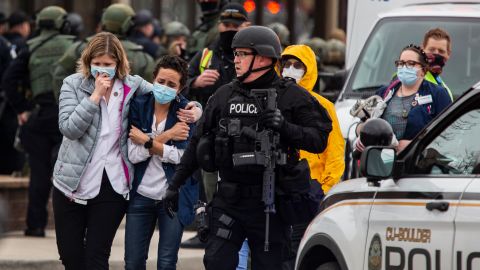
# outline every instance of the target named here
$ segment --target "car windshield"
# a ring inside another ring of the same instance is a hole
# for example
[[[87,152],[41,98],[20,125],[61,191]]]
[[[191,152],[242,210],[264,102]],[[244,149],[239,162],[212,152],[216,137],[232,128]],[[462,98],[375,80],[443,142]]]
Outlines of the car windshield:
[[[347,95],[363,95],[380,85],[387,85],[396,71],[394,61],[398,59],[401,49],[411,43],[422,45],[424,33],[436,26],[446,30],[450,34],[452,42],[452,52],[441,76],[456,98],[479,80],[480,70],[480,26],[480,19],[450,18],[407,18],[403,19],[391,18],[382,21],[377,24],[365,46],[352,73],[350,84],[346,87]]]

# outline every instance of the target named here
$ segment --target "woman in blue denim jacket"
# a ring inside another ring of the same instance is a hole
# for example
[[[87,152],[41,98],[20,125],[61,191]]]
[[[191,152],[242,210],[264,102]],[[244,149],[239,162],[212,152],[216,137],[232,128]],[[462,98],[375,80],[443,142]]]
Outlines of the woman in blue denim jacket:
[[[398,60],[394,61],[397,68],[397,79],[393,80],[390,85],[380,88],[376,94],[384,99],[377,104],[372,114],[372,118],[380,117],[384,119],[392,126],[394,134],[398,142],[397,151],[403,150],[418,133],[433,119],[439,114],[452,102],[446,90],[442,87],[429,82],[424,79],[428,67],[426,53],[419,47],[412,44],[403,49]],[[364,147],[358,139],[355,146],[358,151],[362,152]]]
[[[130,107],[130,130],[128,142],[128,152],[130,161],[134,164],[135,172],[127,214],[125,242],[125,257],[126,269],[145,269],[149,245],[157,220],[160,234],[158,248],[157,269],[176,269],[177,256],[184,227],[193,221],[194,217],[193,205],[198,199],[198,183],[191,178],[180,193],[179,212],[175,215],[171,215],[163,204],[162,200],[171,177],[175,170],[175,165],[179,163],[194,128],[193,124],[188,124],[195,116],[185,108],[190,106],[187,100],[179,94],[186,84],[187,76],[187,63],[176,56],[164,56],[159,61],[154,72],[153,92],[143,95],[136,96],[132,101]]]

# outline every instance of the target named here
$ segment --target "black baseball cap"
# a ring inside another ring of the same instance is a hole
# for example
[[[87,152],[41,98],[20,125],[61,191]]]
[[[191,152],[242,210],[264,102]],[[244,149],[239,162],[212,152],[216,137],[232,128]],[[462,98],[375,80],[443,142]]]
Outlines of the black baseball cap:
[[[22,11],[14,11],[8,18],[8,24],[10,28],[23,23],[26,22],[30,22],[30,19],[28,15]]]
[[[231,23],[239,25],[246,21],[248,21],[248,15],[246,11],[243,7],[243,6],[237,3],[231,3],[224,6],[220,14],[220,22],[227,23]]]

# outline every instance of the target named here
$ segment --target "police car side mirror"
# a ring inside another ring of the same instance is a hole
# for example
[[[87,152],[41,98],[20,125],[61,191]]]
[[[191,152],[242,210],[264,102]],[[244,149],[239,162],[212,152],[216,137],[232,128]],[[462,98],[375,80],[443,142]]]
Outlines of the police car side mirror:
[[[396,158],[396,154],[395,149],[391,147],[379,146],[368,146],[363,152],[361,156],[360,166],[361,174],[367,178],[367,182],[371,183],[375,186],[379,186],[379,181],[391,177],[393,171]]]

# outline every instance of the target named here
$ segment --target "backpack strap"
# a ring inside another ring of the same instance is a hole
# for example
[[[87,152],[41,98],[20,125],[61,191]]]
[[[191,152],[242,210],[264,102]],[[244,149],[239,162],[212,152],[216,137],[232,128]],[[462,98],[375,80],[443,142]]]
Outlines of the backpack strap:
[[[208,48],[204,48],[202,52],[202,56],[201,56],[199,68],[200,74],[202,73],[210,66],[212,57],[213,55],[213,50],[209,50]]]

